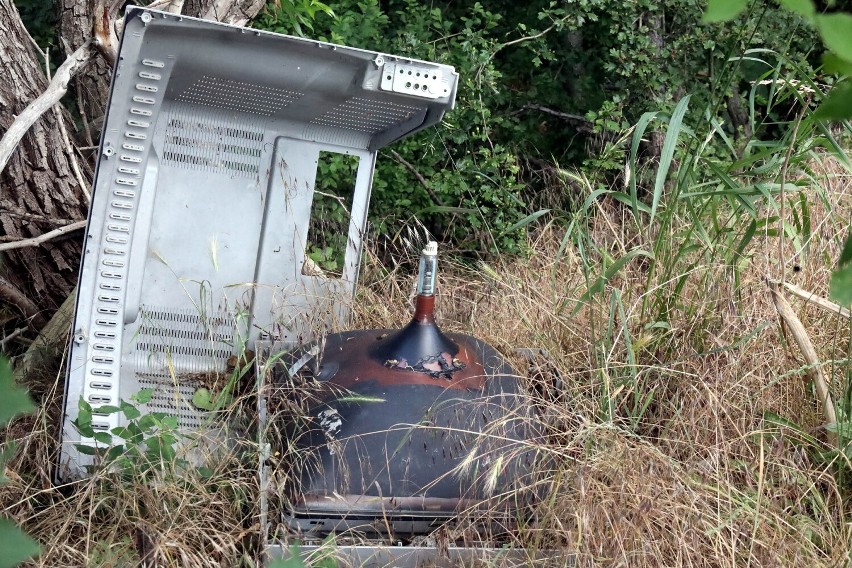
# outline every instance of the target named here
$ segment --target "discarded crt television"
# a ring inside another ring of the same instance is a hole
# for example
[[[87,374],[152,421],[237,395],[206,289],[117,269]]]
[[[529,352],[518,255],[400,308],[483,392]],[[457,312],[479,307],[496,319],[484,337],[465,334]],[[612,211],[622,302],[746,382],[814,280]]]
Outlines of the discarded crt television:
[[[492,535],[494,526],[505,532],[529,488],[533,453],[526,444],[531,432],[529,407],[517,374],[493,348],[472,336],[440,332],[434,317],[437,258],[437,244],[429,242],[421,257],[414,316],[401,330],[373,329],[328,334],[320,341],[293,351],[272,368],[271,380],[262,391],[266,423],[275,424],[276,407],[283,415],[284,425],[274,431],[289,429],[288,438],[295,441],[295,473],[291,462],[283,465],[290,482],[281,487],[284,519],[290,528],[306,536],[344,531],[394,536],[426,533],[462,514]],[[282,394],[298,405],[276,405],[274,399]]]
[[[126,422],[121,412],[98,412],[98,407],[118,404],[143,388],[152,389],[152,399],[139,410],[176,415],[180,428],[193,431],[206,425],[209,414],[193,401],[199,374],[225,372],[230,358],[249,349],[267,354],[262,375],[273,388],[315,392],[301,427],[291,429],[304,455],[280,518],[294,531],[321,532],[383,523],[394,531],[424,532],[455,513],[488,505],[518,478],[528,458],[509,464],[505,447],[524,443],[519,387],[513,372],[493,349],[472,337],[439,333],[431,318],[434,286],[434,249],[426,250],[414,321],[403,331],[377,330],[328,333],[346,324],[357,280],[374,164],[379,148],[439,122],[454,105],[458,76],[449,66],[129,7],[101,141],[81,269],[66,380],[58,480],[86,476],[94,458],[79,448],[100,444],[76,428],[80,399],[93,407],[92,432],[110,435]],[[314,271],[307,254],[319,161],[329,154],[350,156],[357,164],[348,203],[350,215],[342,269],[336,277]],[[258,418],[269,426],[269,408],[261,403]],[[513,446],[512,456],[525,455]]]

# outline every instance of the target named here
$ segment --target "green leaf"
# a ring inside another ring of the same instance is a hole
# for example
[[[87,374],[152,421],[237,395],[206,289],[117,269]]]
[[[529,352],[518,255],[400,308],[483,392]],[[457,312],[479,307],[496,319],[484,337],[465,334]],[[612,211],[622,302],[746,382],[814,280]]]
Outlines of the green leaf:
[[[98,455],[99,451],[97,448],[90,446],[82,444],[75,444],[75,447],[81,454],[93,456]]]
[[[626,254],[618,259],[604,271],[604,274],[598,277],[595,282],[591,284],[584,294],[580,298],[575,306],[574,313],[578,312],[582,306],[591,300],[592,296],[602,291],[609,280],[613,278],[629,261],[638,256],[642,256],[653,260],[653,255],[643,249],[633,249]]]
[[[133,436],[133,433],[129,431],[126,427],[121,426],[111,429],[112,434],[119,437],[123,439],[127,439]]]
[[[850,232],[842,250],[838,264],[838,269],[831,275],[829,294],[831,299],[842,305],[848,305],[852,304],[852,232]]]
[[[821,36],[826,47],[842,59],[848,61],[852,62],[852,14],[842,13],[831,13],[833,14],[820,15],[816,16],[815,20]]]
[[[822,57],[823,70],[828,73],[852,76],[852,62],[843,59],[831,52],[825,52]]]
[[[215,406],[213,397],[209,390],[205,388],[199,388],[194,393],[192,401],[193,405],[200,409],[209,411],[214,409]]]
[[[141,412],[133,405],[121,399],[120,404],[120,408],[123,413],[128,420],[133,420],[141,416]]]
[[[0,568],[11,568],[28,559],[32,558],[40,553],[40,548],[38,543],[27,535],[11,521],[4,518],[0,518]]]
[[[118,445],[111,448],[107,453],[106,457],[108,461],[112,461],[116,459],[122,455],[126,450],[124,445]]]
[[[831,277],[829,294],[830,298],[839,304],[849,306],[852,302],[852,264],[844,268],[834,272]]]
[[[641,116],[634,129],[631,145],[629,164],[630,166],[629,170],[631,206],[633,211],[634,216],[638,221],[639,204],[638,200],[637,181],[639,165],[637,159],[638,150],[643,138],[646,129],[651,120],[657,117],[657,112],[646,112]]]
[[[130,397],[130,399],[140,404],[146,404],[151,401],[154,392],[154,388],[144,388],[139,391],[135,394]]]
[[[850,231],[845,243],[838,262],[838,266],[841,267],[849,263],[852,263],[852,231]]]
[[[165,427],[172,429],[177,429],[179,424],[178,420],[179,419],[175,416],[170,415],[163,418],[162,422]]]
[[[21,388],[15,384],[13,377],[11,365],[5,358],[0,357],[0,393],[3,393],[0,397],[0,426],[4,425],[16,416],[29,413],[33,411],[35,407],[26,390]]]
[[[335,399],[335,402],[342,403],[382,403],[386,402],[386,399],[361,395],[352,395],[350,396],[345,396]]]
[[[658,205],[665,187],[665,182],[669,174],[669,170],[677,143],[682,127],[682,122],[688,107],[688,103],[691,95],[687,95],[680,100],[675,109],[671,117],[662,149],[657,173],[652,201],[650,216],[649,225],[653,225],[654,219]]]
[[[91,412],[102,414],[113,414],[121,411],[122,410],[118,407],[110,405],[103,405],[105,406],[94,407]]]
[[[111,446],[113,442],[113,438],[109,433],[105,432],[97,432],[94,434],[94,438],[96,441],[108,446]]]
[[[524,217],[524,218],[509,227],[502,232],[504,234],[511,233],[520,228],[525,227],[537,219],[550,212],[550,209],[542,209]]]
[[[709,0],[708,5],[703,17],[703,21],[708,23],[715,22],[721,22],[731,20],[744,10],[747,4],[747,0]]]
[[[793,12],[810,19],[815,15],[816,11],[813,2],[810,0],[779,0],[779,3],[784,7]]]
[[[833,87],[827,97],[816,111],[814,115],[817,119],[824,120],[842,120],[852,117],[852,80],[847,80]]]

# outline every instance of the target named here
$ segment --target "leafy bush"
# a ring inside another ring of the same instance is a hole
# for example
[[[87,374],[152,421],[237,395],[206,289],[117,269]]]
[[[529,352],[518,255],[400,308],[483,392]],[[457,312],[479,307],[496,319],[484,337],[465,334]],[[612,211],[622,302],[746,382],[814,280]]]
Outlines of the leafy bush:
[[[38,554],[40,549],[37,543],[19,529],[13,522],[0,516],[0,568],[9,568]],[[0,392],[4,393],[0,399],[0,427],[4,427],[15,417],[32,412],[35,407],[26,391],[15,385],[11,367],[5,358],[0,357]],[[2,475],[6,462],[14,452],[15,446],[11,442],[0,454],[0,483],[6,482],[5,476]]]
[[[532,178],[526,163],[586,165],[596,184],[607,186],[620,176],[628,156],[621,134],[646,111],[669,110],[688,93],[692,95],[691,113],[698,117],[710,107],[712,116],[722,110],[721,128],[738,143],[738,134],[779,136],[776,124],[788,118],[789,107],[765,105],[770,87],[752,93],[751,85],[777,64],[769,53],[793,54],[793,59],[803,70],[812,68],[814,36],[798,14],[771,9],[761,2],[753,4],[740,25],[721,28],[701,22],[702,1],[695,0],[658,1],[588,0],[563,4],[545,0],[526,2],[434,2],[429,10],[416,0],[336,0],[309,12],[311,26],[291,14],[298,6],[319,4],[310,0],[276,0],[254,24],[258,27],[284,33],[309,34],[324,40],[453,65],[461,75],[456,108],[441,125],[391,147],[378,162],[373,192],[372,221],[379,232],[391,232],[407,213],[419,217],[432,232],[467,249],[519,252],[525,223],[538,191],[550,189]],[[755,44],[770,50],[763,59],[746,58],[731,66],[727,61]],[[575,207],[570,191],[554,197],[558,206]],[[655,157],[654,137],[642,142],[641,151]]]

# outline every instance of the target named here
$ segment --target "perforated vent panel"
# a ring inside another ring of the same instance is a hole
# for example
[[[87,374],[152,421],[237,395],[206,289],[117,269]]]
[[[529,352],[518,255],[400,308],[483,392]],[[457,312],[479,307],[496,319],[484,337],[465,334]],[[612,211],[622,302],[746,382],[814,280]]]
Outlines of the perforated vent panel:
[[[142,323],[136,334],[136,367],[141,373],[157,373],[169,370],[170,383],[182,384],[181,376],[177,375],[172,380],[171,373],[195,373],[217,371],[222,371],[226,368],[227,360],[233,353],[233,326],[227,315],[201,315],[191,310],[179,310],[144,306],[141,313]]]
[[[350,99],[321,116],[314,119],[310,122],[317,124],[360,131],[372,134],[383,131],[392,126],[407,120],[415,113],[422,110],[418,107],[397,104],[390,102],[382,102],[364,98],[355,97]]]
[[[302,93],[267,86],[208,76],[204,76],[177,97],[178,101],[200,105],[244,112],[266,116],[271,116],[302,96]]]
[[[201,384],[196,381],[191,380],[184,384],[175,385],[173,379],[168,374],[158,373],[145,373],[137,375],[140,388],[153,388],[152,399],[146,405],[150,411],[166,413],[177,417],[180,427],[195,430],[203,426],[205,417],[204,412],[192,406],[191,401],[196,390]]]
[[[254,177],[258,175],[263,151],[263,129],[249,121],[235,122],[206,113],[192,112],[189,108],[178,106],[171,111],[167,117],[165,141],[163,155],[164,163],[184,168],[237,175],[243,177]]]

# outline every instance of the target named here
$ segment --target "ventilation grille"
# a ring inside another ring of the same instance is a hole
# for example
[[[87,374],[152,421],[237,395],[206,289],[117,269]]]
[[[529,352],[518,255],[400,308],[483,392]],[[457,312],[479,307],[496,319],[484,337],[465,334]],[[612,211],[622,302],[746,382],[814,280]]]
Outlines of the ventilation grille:
[[[167,119],[165,141],[163,156],[166,164],[192,169],[213,172],[218,172],[245,177],[255,177],[259,174],[263,148],[263,129],[246,121],[236,122],[217,120],[215,116],[208,113],[193,112],[185,107],[178,107],[170,113]]]
[[[384,131],[389,127],[406,121],[422,108],[387,102],[381,102],[369,99],[355,97],[357,98],[352,98],[319,117],[312,119],[312,123],[321,125],[360,131],[372,134]]]
[[[226,368],[227,360],[233,353],[233,326],[226,314],[203,316],[192,310],[187,310],[146,307],[142,309],[142,323],[136,334],[136,368],[152,373],[168,372],[171,384],[182,384],[186,378],[184,374],[222,371]]]
[[[208,76],[204,76],[176,98],[178,101],[223,109],[240,111],[265,116],[271,116],[302,96],[302,93],[261,85]]]
[[[205,419],[204,412],[194,407],[191,403],[194,393],[200,385],[195,381],[190,381],[184,384],[175,385],[170,375],[162,373],[142,373],[137,375],[138,381],[141,388],[153,388],[152,398],[146,405],[151,412],[161,412],[177,417],[179,426],[183,428],[196,430],[202,427]]]

